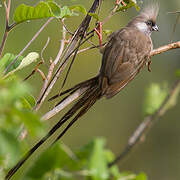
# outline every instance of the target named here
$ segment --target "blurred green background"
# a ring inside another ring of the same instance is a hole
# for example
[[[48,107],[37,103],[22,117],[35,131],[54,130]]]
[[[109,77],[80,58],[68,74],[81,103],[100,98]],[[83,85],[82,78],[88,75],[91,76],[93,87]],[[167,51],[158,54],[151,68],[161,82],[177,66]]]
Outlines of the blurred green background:
[[[180,66],[180,50],[176,49],[156,56],[152,58],[152,71],[150,74],[146,68],[123,90],[116,96],[109,100],[103,99],[95,104],[87,114],[79,120],[63,138],[63,142],[73,149],[76,149],[85,144],[94,137],[98,136],[102,136],[106,138],[108,147],[117,155],[121,152],[123,148],[127,143],[128,138],[143,119],[143,101],[145,89],[149,87],[151,83],[162,83],[167,82],[171,85],[176,78],[174,73]],[[150,180],[158,179],[169,180],[180,179],[180,115],[179,111],[180,107],[180,101],[177,106],[166,113],[157,124],[156,123],[147,136],[144,143],[138,145],[124,160],[119,163],[120,170],[124,171],[143,172],[147,173]],[[89,78],[93,76],[98,72],[101,61],[101,55],[97,49],[94,49],[78,55],[69,76],[65,89],[81,81]],[[160,11],[157,22],[160,31],[152,35],[153,42],[155,48],[165,44],[170,43],[174,24],[176,20],[176,15],[167,13],[167,12],[180,10],[180,0],[169,1],[159,0],[160,7]],[[28,23],[24,23],[16,27],[9,35],[4,52],[10,52],[15,54],[19,53],[41,26],[45,20],[39,20]],[[44,54],[45,61],[48,61],[50,57],[55,58],[58,51],[62,25],[55,20],[48,25],[48,26],[40,35],[37,39],[24,54],[33,51],[40,52],[46,42],[48,37],[50,37],[50,42]],[[103,28],[106,29],[117,30],[126,25],[130,18],[138,14],[134,7],[126,12],[117,13]],[[57,3],[64,5],[83,4],[88,10],[93,1],[89,0],[79,1],[81,0],[57,0]],[[33,87],[35,96],[37,96],[41,87],[42,81],[38,74],[37,74],[28,81]],[[65,21],[70,30],[74,31],[83,19],[83,15],[78,17],[73,17]],[[107,16],[113,6],[113,0],[104,0],[102,8],[101,20]],[[12,1],[12,14],[19,3],[25,3],[31,5],[39,1],[23,0]],[[54,103],[45,102],[40,111],[40,114],[43,114],[53,107]],[[0,38],[4,29],[4,9],[0,7],[0,15],[1,19],[0,28]],[[31,71],[34,65],[19,73],[21,77],[26,77]],[[173,39],[175,41],[179,40],[180,24],[178,24]],[[56,93],[60,86],[63,78],[59,80],[51,94],[52,95]],[[55,118],[51,119],[51,123],[55,123],[63,114],[61,111]],[[42,69],[46,71],[45,65]],[[106,40],[104,36],[104,41]],[[98,42],[96,37],[96,42]]]

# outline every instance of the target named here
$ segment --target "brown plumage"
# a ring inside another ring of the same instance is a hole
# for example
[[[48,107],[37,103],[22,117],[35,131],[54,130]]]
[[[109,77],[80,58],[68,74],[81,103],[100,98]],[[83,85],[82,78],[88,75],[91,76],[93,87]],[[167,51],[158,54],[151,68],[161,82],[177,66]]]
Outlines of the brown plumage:
[[[7,174],[6,179],[9,179],[22,165],[49,137],[67,121],[74,115],[76,116],[72,120],[54,142],[61,138],[71,125],[78,120],[78,118],[88,111],[89,108],[98,100],[104,96],[107,98],[110,98],[114,96],[130,82],[139,72],[147,62],[150,52],[153,48],[151,38],[150,36],[152,32],[158,30],[156,23],[156,18],[158,11],[157,5],[150,5],[144,9],[141,13],[130,21],[126,27],[116,32],[112,33],[106,46],[105,47],[102,59],[102,64],[99,72],[97,76],[81,83],[66,91],[60,94],[63,95],[68,94],[65,98],[72,94],[77,90],[85,87],[88,89],[81,96],[79,99],[72,107],[59,121],[48,133],[45,137],[40,140]],[[56,98],[60,95],[56,95],[57,96],[52,97],[51,100]]]

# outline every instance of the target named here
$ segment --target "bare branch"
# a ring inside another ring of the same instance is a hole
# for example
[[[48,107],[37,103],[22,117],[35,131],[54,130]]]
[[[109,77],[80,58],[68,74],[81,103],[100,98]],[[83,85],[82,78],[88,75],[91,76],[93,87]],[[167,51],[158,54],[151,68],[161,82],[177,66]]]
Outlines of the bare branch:
[[[55,60],[54,61],[55,66],[59,61],[62,55],[64,49],[66,38],[66,33],[67,29],[66,31],[65,26],[63,26],[62,31],[62,37],[60,49],[58,54]],[[64,20],[61,21],[64,23]]]
[[[141,139],[147,132],[157,120],[159,120],[162,115],[167,111],[167,106],[171,101],[174,96],[180,89],[180,80],[176,81],[170,90],[169,93],[162,104],[157,111],[153,114],[145,118],[143,121],[137,128],[129,139],[127,145],[122,152],[114,161],[109,164],[109,168],[110,167],[114,165],[118,162],[122,160],[133,148]]]
[[[150,55],[151,56],[152,56],[163,53],[164,52],[174,49],[180,48],[180,41],[179,41],[165,45],[153,50],[152,51]]]
[[[41,51],[41,57],[43,64],[45,62],[43,56],[43,54],[49,43],[50,40],[49,36],[45,45]]]

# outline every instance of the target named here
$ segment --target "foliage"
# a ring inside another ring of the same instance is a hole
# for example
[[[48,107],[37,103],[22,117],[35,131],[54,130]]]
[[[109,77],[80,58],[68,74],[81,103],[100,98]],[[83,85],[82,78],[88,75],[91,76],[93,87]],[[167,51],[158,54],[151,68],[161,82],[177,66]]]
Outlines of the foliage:
[[[164,85],[164,87],[160,87],[160,85],[158,84],[153,83],[146,91],[146,94],[144,102],[144,114],[146,115],[150,115],[154,113],[155,113],[156,110],[159,109],[159,108],[166,97],[168,92],[168,91],[167,85]]]
[[[53,1],[41,1],[35,6],[30,6],[23,4],[19,5],[16,9],[14,15],[14,20],[17,24],[21,23],[25,21],[39,19],[51,17],[61,18],[65,18],[78,15],[78,14],[73,11],[76,11],[81,12],[86,15],[87,14],[86,9],[82,6],[80,5],[68,7],[67,6],[61,7],[56,3]]]
[[[126,6],[125,6],[122,4],[121,3],[119,8],[118,8],[116,12],[123,11],[127,10],[128,8],[135,7],[138,12],[140,9],[140,8],[137,4],[136,0],[124,0],[124,3],[126,3]]]
[[[28,146],[27,141],[20,141],[20,135],[24,127],[28,132],[30,136],[35,137],[44,134],[44,126],[40,121],[38,115],[32,112],[32,105],[34,105],[34,99],[30,93],[30,86],[25,83],[23,83],[15,76],[11,75],[9,78],[5,79],[1,76],[0,79],[0,139],[1,143],[0,154],[0,166],[4,169],[10,168],[20,157],[22,153]],[[3,171],[0,172],[3,173]]]
[[[11,74],[15,73],[16,71],[20,70],[34,62],[39,58],[39,54],[35,52],[32,52],[28,54],[25,58],[22,56],[17,57],[17,58],[16,60],[16,56],[10,53],[6,53],[0,60],[0,71],[2,74],[5,70],[6,71],[5,73],[6,77]],[[15,63],[11,65],[12,61],[15,60]],[[9,67],[10,64],[11,66]],[[6,70],[7,68],[7,72]]]
[[[120,180],[127,177],[127,179],[132,180],[146,180],[146,176],[142,173],[137,175],[130,173],[120,173],[116,165],[111,168],[108,168],[108,163],[115,158],[114,157],[113,153],[105,148],[105,140],[101,138],[97,138],[92,141],[77,151],[68,153],[70,152],[64,144],[57,144],[45,152],[41,154],[35,164],[31,167],[26,176],[26,179],[37,179],[41,180],[48,179],[58,179],[67,180],[65,179],[73,180],[82,178],[96,180],[103,180],[108,179],[112,177]],[[43,165],[46,164],[46,167]]]

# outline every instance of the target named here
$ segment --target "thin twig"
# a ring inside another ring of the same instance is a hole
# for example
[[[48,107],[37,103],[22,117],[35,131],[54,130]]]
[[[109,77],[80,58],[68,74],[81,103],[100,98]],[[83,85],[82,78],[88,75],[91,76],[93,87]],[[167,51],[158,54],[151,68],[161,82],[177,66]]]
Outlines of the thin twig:
[[[118,1],[117,1],[114,6],[114,7],[110,12],[108,16],[101,22],[101,25],[103,25],[108,22],[113,15],[114,15],[118,8],[120,3],[121,3],[122,0]],[[97,27],[95,28],[91,31],[86,34],[88,35],[94,32],[96,28],[99,28]],[[99,25],[99,24],[98,23],[98,25]]]
[[[158,119],[167,111],[167,106],[171,101],[174,96],[180,89],[180,79],[177,81],[176,81],[170,90],[169,93],[162,104],[157,111],[153,114],[145,118],[143,121],[137,128],[129,139],[127,145],[122,152],[114,161],[109,164],[109,168],[110,167],[114,165],[118,162],[122,160],[133,148],[141,139],[147,132]]]
[[[42,78],[43,81],[47,80],[46,79],[46,77],[44,73],[39,69],[35,70],[39,73]]]
[[[41,60],[35,67],[30,74],[26,77],[25,77],[23,81],[24,81],[28,80],[31,76],[35,74],[36,71],[37,73],[37,70],[39,67],[43,62]]]
[[[67,27],[64,22],[64,19],[61,20],[63,26],[67,32],[71,35],[73,35],[75,34],[71,32]]]
[[[39,35],[43,30],[49,23],[53,18],[54,20],[54,17],[50,17],[52,18],[49,18],[46,22],[38,31],[28,43],[21,51],[16,57],[7,67],[5,70],[5,74],[11,66],[16,62],[19,56],[21,56],[24,52],[31,44]]]
[[[109,22],[109,20],[115,13],[119,7],[119,3],[120,4],[122,0],[118,1],[118,3],[116,2],[114,7],[111,11],[109,15],[102,21],[102,25],[104,25],[108,20]]]
[[[62,37],[60,49],[58,54],[55,60],[54,61],[55,66],[60,60],[63,52],[66,40],[66,34],[67,30],[66,30],[65,26],[63,26],[62,31]],[[62,19],[63,24],[64,22],[64,20]]]
[[[8,31],[10,32],[17,24],[14,22],[8,26]]]
[[[1,43],[0,50],[0,58],[1,56],[5,45],[6,39],[7,41],[8,34],[11,29],[9,27],[9,17],[11,4],[11,0],[8,0],[8,4],[7,6],[6,1],[4,1],[4,5],[6,12],[6,25],[4,34],[3,39]]]
[[[49,43],[50,40],[49,36],[45,45],[41,51],[41,57],[43,64],[45,62],[43,56],[43,54]]]

